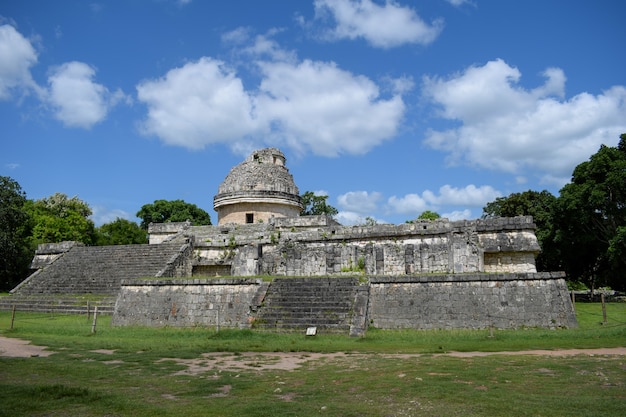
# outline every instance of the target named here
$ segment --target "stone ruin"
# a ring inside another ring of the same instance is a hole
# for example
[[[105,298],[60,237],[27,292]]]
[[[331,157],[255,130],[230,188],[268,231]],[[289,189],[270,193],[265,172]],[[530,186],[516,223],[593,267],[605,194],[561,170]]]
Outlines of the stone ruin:
[[[153,224],[149,226],[149,245],[129,245],[115,251],[106,247],[60,249],[51,257],[49,248],[36,255],[33,264],[40,268],[16,291],[41,290],[53,282],[67,282],[66,292],[82,287],[71,284],[73,277],[80,281],[106,282],[116,300],[113,319],[115,325],[255,327],[277,330],[300,330],[312,326],[325,330],[360,335],[370,326],[386,329],[411,328],[415,329],[458,328],[572,327],[577,325],[563,273],[536,272],[535,257],[540,250],[534,231],[535,226],[531,217],[524,217],[453,221],[442,219],[397,225],[343,226],[327,216],[299,216],[302,206],[294,180],[286,167],[284,155],[277,148],[258,150],[229,172],[213,201],[219,217],[218,226],[192,226],[189,222]],[[131,268],[147,256],[139,253],[155,253],[154,267]],[[125,263],[106,260],[111,256],[119,258],[121,249]],[[164,251],[146,251],[143,247],[164,248]],[[89,270],[89,278],[82,276],[80,270]],[[91,265],[80,267],[81,258]],[[97,277],[104,268],[106,277]]]
[[[535,227],[530,216],[469,221],[427,220],[399,225],[384,224],[369,226],[341,226],[327,216],[305,216],[301,217],[270,218],[267,223],[247,224],[232,224],[217,226],[192,226],[187,223],[150,224],[150,243],[194,242],[191,276],[256,276],[260,275],[283,276],[321,276],[359,272],[369,275],[451,274],[474,273],[536,273],[535,256],[540,250],[534,231]]]
[[[219,187],[218,193],[214,198],[214,208],[218,215],[218,225],[231,223],[242,224],[250,224],[267,221],[273,217],[297,217],[303,209],[298,189],[291,175],[285,165],[286,160],[282,152],[275,148],[268,148],[253,152],[245,161],[233,168]]]
[[[283,276],[317,276],[350,272],[362,272],[368,275],[390,275],[452,273],[536,273],[535,256],[540,250],[534,231],[535,227],[531,217],[504,218],[453,222],[443,219],[432,221],[423,220],[401,225],[384,224],[369,226],[344,227],[328,216],[299,216],[302,206],[298,188],[286,166],[286,160],[282,152],[274,147],[255,151],[245,160],[231,170],[219,187],[214,200],[214,207],[219,216],[218,226],[192,226],[186,223],[162,223],[149,225],[150,244],[193,241],[194,257],[191,275],[216,276],[255,276],[260,275]]]

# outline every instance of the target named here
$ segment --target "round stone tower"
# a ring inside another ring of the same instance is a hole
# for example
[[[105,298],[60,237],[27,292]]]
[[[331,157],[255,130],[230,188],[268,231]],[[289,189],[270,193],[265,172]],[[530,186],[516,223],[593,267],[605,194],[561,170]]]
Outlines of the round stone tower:
[[[298,216],[303,208],[297,187],[291,175],[285,165],[285,156],[281,151],[275,148],[267,148],[260,150],[254,151],[247,159],[232,169],[218,188],[218,193],[214,198],[214,208],[218,215],[218,225],[230,223],[240,224],[266,222],[272,217],[293,217]]]

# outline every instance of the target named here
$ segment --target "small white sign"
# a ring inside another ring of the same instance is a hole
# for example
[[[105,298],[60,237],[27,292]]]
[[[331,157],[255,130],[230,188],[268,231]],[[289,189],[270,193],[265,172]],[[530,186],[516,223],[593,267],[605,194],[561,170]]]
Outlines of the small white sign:
[[[315,327],[308,327],[306,331],[306,336],[315,336],[316,334],[317,328]]]

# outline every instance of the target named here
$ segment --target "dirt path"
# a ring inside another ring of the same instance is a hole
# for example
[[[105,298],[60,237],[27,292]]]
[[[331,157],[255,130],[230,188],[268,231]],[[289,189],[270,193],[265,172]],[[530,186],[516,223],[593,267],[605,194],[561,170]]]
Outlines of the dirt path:
[[[29,341],[19,339],[0,336],[0,356],[9,357],[46,357],[56,352],[54,352],[45,350],[47,347],[31,345]]]
[[[187,367],[174,375],[194,375],[212,370],[228,371],[255,370],[286,370],[290,371],[298,368],[307,362],[319,360],[346,359],[365,359],[369,356],[376,355],[393,359],[405,359],[425,356],[421,354],[379,354],[357,353],[350,354],[342,353],[275,352],[265,352],[229,353],[220,352],[216,353],[205,353],[196,359],[164,358],[160,361],[172,361]],[[466,358],[494,355],[531,355],[546,356],[597,355],[626,355],[626,348],[603,348],[601,349],[537,350],[494,352],[449,352],[432,356],[448,356]]]
[[[588,355],[626,355],[626,347],[619,347],[617,348],[578,349],[552,350],[536,350],[514,351],[488,352],[450,352],[443,354],[437,354],[436,356],[471,357],[479,357],[493,355],[531,355],[554,356]]]
[[[233,370],[253,369],[260,370],[271,369],[292,370],[297,368],[306,362],[315,360],[368,355],[364,354],[327,353],[329,354],[301,352],[252,352],[239,354],[225,353],[203,353],[200,358],[194,359],[164,358],[163,361],[174,361],[185,365],[189,368],[181,373],[193,374],[204,371],[208,368],[212,369]],[[554,356],[589,355],[617,355],[626,356],[626,346],[616,348],[584,349],[511,351],[497,352],[450,352],[433,355],[437,356],[449,356],[467,358],[494,355],[531,355]],[[0,336],[0,356],[9,357],[46,357],[56,352],[46,350],[46,347],[31,345],[30,341]],[[407,358],[423,356],[419,354],[382,354],[382,356],[393,358]],[[115,352],[102,350],[93,352],[107,355]]]

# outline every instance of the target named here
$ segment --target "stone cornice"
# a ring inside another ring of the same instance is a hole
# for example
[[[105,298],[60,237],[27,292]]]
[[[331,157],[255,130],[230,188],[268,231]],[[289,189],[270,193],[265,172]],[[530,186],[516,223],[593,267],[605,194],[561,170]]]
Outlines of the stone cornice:
[[[238,191],[227,193],[223,193],[219,194],[214,197],[214,209],[216,210],[221,207],[234,204],[249,203],[255,204],[266,203],[284,205],[290,206],[302,209],[302,205],[300,196],[284,192],[276,191],[251,190],[247,191]]]

